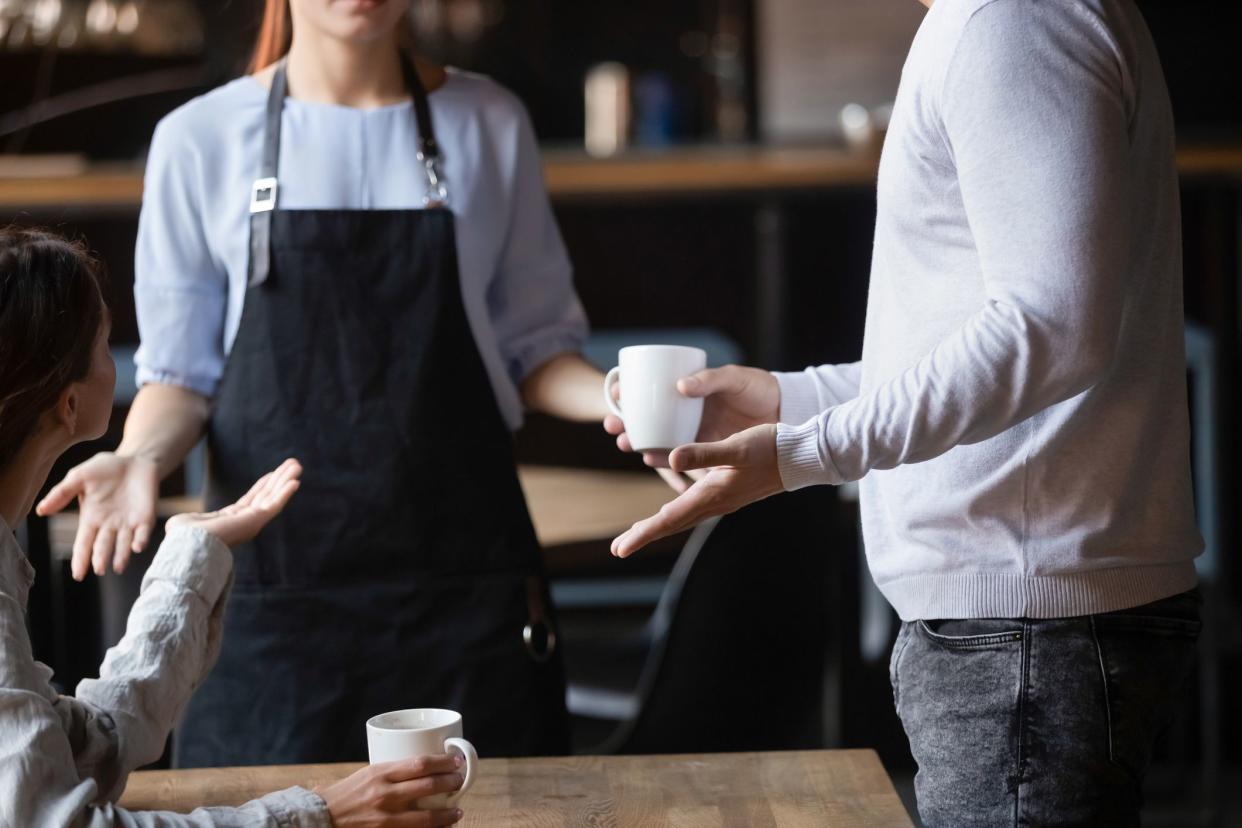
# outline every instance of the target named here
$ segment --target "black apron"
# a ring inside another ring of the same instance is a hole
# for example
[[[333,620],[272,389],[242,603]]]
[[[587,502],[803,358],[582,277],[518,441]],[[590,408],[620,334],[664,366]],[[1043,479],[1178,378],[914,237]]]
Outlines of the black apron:
[[[463,713],[465,735],[485,757],[568,752],[563,670],[555,642],[539,549],[515,470],[512,443],[463,308],[454,233],[425,91],[413,67],[405,65],[421,142],[417,157],[429,180],[425,210],[278,210],[279,129],[287,82],[283,63],[274,74],[268,106],[262,176],[252,194],[250,276],[240,327],[227,362],[208,430],[210,508],[230,503],[286,457],[297,457],[305,468],[299,493],[253,543],[235,549],[235,583],[227,608],[220,661],[190,702],[176,738],[176,763],[182,767],[306,763],[366,760],[365,721],[374,714],[409,707],[447,707]]]

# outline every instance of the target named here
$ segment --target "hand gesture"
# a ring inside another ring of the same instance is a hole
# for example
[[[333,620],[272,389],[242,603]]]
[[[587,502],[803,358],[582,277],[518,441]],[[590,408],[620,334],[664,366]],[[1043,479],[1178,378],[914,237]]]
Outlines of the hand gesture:
[[[79,521],[72,554],[71,569],[74,579],[82,581],[92,566],[96,575],[104,576],[110,561],[117,573],[123,572],[132,553],[142,552],[148,543],[155,520],[159,485],[158,464],[143,457],[101,453],[72,469],[37,506],[36,513],[42,516],[58,513],[75,499],[79,500]]]
[[[719,442],[681,446],[669,454],[671,469],[680,472],[708,470],[675,499],[666,504],[656,515],[638,522],[612,542],[612,555],[624,558],[653,541],[682,532],[709,518],[729,513],[784,490],[778,464],[775,425],[763,424],[738,433]]]
[[[734,365],[713,369],[706,369],[679,381],[677,390],[685,396],[704,398],[703,414],[697,438],[700,443],[717,442],[754,426],[777,423],[779,414],[780,388],[772,373],[759,369]],[[676,491],[683,494],[690,485],[678,474],[669,470],[668,452],[648,451],[643,453],[644,463],[657,469]],[[605,431],[616,436],[618,448],[626,452],[633,451],[622,419],[610,414],[604,421]],[[691,472],[690,477],[700,479],[703,475]]]
[[[303,469],[295,459],[288,459],[277,469],[261,477],[248,492],[235,503],[220,510],[208,513],[187,513],[174,516],[167,522],[166,531],[170,533],[178,528],[198,528],[213,534],[228,546],[233,547],[253,539],[284,507],[300,485],[299,477]]]

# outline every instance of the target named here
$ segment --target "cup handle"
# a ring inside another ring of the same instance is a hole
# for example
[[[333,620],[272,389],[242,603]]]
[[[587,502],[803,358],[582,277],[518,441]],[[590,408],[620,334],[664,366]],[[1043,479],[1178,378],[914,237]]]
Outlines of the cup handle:
[[[460,799],[473,784],[477,765],[479,760],[474,746],[467,740],[451,736],[444,741],[445,752],[461,754],[465,761],[465,774],[463,784],[459,791],[448,797],[446,808],[455,807]]]
[[[625,419],[621,409],[612,395],[612,387],[620,372],[620,366],[616,366],[611,369],[605,377],[603,391],[606,404],[613,414],[620,418]]]

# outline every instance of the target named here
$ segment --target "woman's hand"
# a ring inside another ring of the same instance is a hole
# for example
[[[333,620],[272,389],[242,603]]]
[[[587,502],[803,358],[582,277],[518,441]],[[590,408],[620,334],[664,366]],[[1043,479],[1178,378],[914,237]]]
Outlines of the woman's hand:
[[[98,576],[105,575],[110,561],[117,573],[123,572],[132,553],[142,552],[148,543],[155,520],[159,483],[158,465],[144,457],[107,453],[101,453],[72,469],[37,506],[37,515],[46,516],[60,512],[76,498],[79,502],[79,522],[72,555],[71,570],[75,580],[82,581],[91,567]]]
[[[297,460],[289,459],[276,469],[260,478],[244,496],[235,503],[215,512],[179,514],[169,519],[166,525],[166,533],[181,528],[198,528],[213,534],[228,546],[233,547],[253,539],[284,507],[300,485],[299,477],[303,469]]]
[[[327,806],[335,828],[352,828],[359,825],[368,828],[418,828],[455,824],[462,817],[461,811],[456,809],[427,811],[415,810],[417,801],[421,798],[460,790],[464,780],[457,757],[446,755],[417,757],[400,761],[366,766],[343,780],[316,790]]]
[[[701,443],[720,441],[746,429],[759,425],[776,423],[779,417],[780,391],[776,378],[768,371],[742,366],[730,365],[715,369],[706,369],[678,381],[678,391],[689,398],[704,397],[704,410],[696,440]],[[643,453],[644,462],[660,471],[662,477],[679,493],[684,493],[690,487],[681,476],[669,470],[669,456],[667,452],[648,451]],[[609,414],[604,421],[605,431],[616,436],[618,448],[626,452],[633,451],[621,417]],[[693,479],[700,479],[703,475],[691,474]],[[614,386],[613,393],[617,393],[618,386]]]
[[[614,540],[611,549],[613,555],[624,558],[653,541],[682,532],[711,517],[729,513],[784,490],[778,464],[776,438],[777,426],[766,423],[746,430],[715,443],[685,445],[676,449],[668,456],[672,470],[680,472],[710,469],[676,498],[667,504],[654,516],[638,522]]]

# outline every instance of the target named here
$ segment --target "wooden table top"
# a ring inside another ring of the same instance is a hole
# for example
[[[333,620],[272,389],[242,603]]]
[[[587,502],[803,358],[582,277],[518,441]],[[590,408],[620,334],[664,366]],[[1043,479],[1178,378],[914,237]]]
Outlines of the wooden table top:
[[[465,826],[711,826],[912,826],[911,822],[876,754],[870,749],[639,757],[625,756],[503,759],[483,759],[477,781],[461,803]],[[340,779],[359,767],[355,764],[139,772],[132,775],[121,805],[132,810],[170,810],[184,813],[201,806],[237,805],[263,794],[295,785],[311,788]]]

